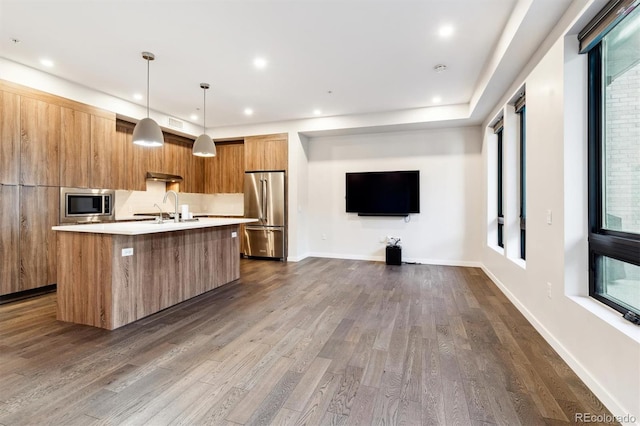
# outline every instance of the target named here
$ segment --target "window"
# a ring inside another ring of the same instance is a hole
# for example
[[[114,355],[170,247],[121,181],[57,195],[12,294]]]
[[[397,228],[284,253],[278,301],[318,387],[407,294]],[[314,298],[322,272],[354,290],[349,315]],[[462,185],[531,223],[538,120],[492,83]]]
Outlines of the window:
[[[520,227],[520,258],[526,259],[526,114],[525,97],[524,94],[516,101],[515,110],[519,117],[519,189],[519,205]]]
[[[589,73],[589,231],[590,295],[622,313],[633,322],[636,317],[640,322],[640,107],[640,10],[630,2],[616,0],[609,3],[579,36],[583,53],[588,51]]]
[[[503,200],[503,119],[501,118],[494,126],[494,132],[497,136],[497,242],[498,246],[504,248],[504,223]]]

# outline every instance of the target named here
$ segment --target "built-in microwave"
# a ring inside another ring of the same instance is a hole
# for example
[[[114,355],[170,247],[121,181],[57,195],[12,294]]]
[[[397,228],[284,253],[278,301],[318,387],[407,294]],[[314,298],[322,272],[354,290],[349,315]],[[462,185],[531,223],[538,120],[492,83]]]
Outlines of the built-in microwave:
[[[111,190],[61,187],[60,190],[60,223],[82,223],[109,222],[115,220],[115,191]]]

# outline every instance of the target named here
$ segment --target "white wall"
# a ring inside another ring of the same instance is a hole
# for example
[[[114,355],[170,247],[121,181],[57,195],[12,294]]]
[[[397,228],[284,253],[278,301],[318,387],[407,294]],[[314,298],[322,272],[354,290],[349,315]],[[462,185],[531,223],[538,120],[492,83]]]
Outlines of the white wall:
[[[113,112],[122,116],[137,119],[143,119],[146,115],[146,107],[91,89],[87,87],[9,60],[0,57],[0,79],[26,86],[48,93]],[[201,134],[202,128],[198,125],[183,121],[151,109],[150,115],[160,126],[175,132],[193,136]],[[176,128],[170,125],[169,118],[182,122],[182,128]]]
[[[586,96],[586,56],[577,54],[575,35],[559,38],[530,73],[514,83],[514,88],[526,83],[527,127],[527,258],[524,266],[490,244],[485,244],[482,250],[482,262],[488,274],[589,387],[615,415],[631,415],[640,421],[640,330],[626,321],[616,312],[588,297],[587,229]],[[492,170],[491,134],[486,132],[483,146],[484,168],[484,199],[493,199],[494,184]],[[488,240],[492,239],[491,217],[485,217],[483,232]],[[500,110],[510,108],[505,104],[496,107],[492,117]],[[547,223],[547,210],[552,211],[552,224]]]
[[[308,165],[308,242],[310,254],[314,256],[377,260],[385,260],[385,236],[401,237],[404,261],[461,265],[477,264],[480,257],[481,237],[480,229],[481,183],[478,178],[481,173],[481,135],[479,126],[430,130],[311,138],[309,142]],[[411,214],[409,223],[398,217],[363,217],[345,213],[345,172],[380,171],[382,170],[420,170],[420,214]]]

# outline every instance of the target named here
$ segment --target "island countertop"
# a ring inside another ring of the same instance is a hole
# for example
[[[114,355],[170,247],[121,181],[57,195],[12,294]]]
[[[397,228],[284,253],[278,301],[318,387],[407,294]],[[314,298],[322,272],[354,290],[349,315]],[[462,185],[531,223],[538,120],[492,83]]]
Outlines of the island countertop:
[[[139,235],[204,228],[224,226],[255,222],[258,219],[242,218],[200,218],[196,221],[181,222],[176,223],[172,220],[166,220],[162,223],[156,223],[152,221],[119,222],[73,225],[64,225],[51,227],[55,231],[76,232],[100,234],[125,235]]]

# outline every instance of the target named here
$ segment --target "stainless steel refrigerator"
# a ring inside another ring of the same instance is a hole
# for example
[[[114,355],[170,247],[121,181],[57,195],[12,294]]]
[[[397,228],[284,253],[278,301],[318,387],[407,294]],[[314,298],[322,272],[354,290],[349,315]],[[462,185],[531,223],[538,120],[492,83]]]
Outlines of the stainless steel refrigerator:
[[[286,255],[286,198],[285,171],[274,171],[272,172],[246,172],[244,187],[244,217],[249,218],[257,218],[259,222],[247,223],[244,228],[243,239],[243,256],[284,259]]]

